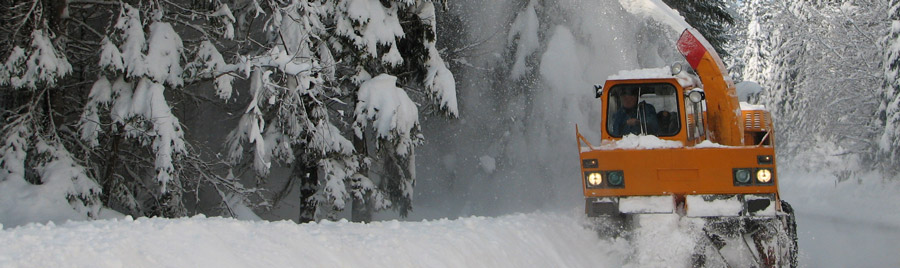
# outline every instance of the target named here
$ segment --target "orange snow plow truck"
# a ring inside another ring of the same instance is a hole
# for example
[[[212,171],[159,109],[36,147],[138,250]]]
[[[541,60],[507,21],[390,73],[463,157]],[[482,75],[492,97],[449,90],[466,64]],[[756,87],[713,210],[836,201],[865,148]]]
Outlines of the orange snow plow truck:
[[[668,68],[648,69],[621,72],[608,78],[603,86],[595,86],[597,98],[601,99],[603,115],[600,144],[591,144],[576,128],[586,214],[607,227],[598,228],[617,235],[637,224],[634,219],[643,214],[674,214],[706,220],[693,258],[693,266],[758,267],[795,267],[797,263],[796,226],[792,209],[779,195],[773,124],[769,114],[763,107],[739,102],[734,85],[721,59],[706,39],[694,29],[686,29],[678,40],[677,47],[692,70],[685,70],[677,63]]]

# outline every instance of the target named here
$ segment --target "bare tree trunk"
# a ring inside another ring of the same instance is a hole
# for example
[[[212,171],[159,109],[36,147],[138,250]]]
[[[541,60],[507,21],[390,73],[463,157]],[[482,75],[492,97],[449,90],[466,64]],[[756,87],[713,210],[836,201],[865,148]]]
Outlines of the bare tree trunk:
[[[371,222],[372,218],[372,213],[373,209],[372,202],[368,202],[368,200],[359,199],[354,197],[352,202],[351,221],[356,222],[362,222],[366,223]]]
[[[315,221],[315,214],[317,207],[317,201],[313,198],[318,188],[318,169],[317,165],[313,164],[296,163],[292,176],[300,179],[300,204],[299,223],[306,223]]]
[[[112,134],[111,148],[110,151],[106,152],[108,157],[107,159],[107,163],[104,174],[102,176],[102,191],[100,196],[101,202],[104,206],[113,207],[111,203],[111,196],[114,194],[116,185],[115,180],[116,178],[115,173],[118,165],[119,153],[119,146],[121,138],[121,134]],[[113,126],[117,130],[113,133],[120,133],[120,126],[114,122]]]
[[[372,219],[373,206],[371,200],[366,200],[367,194],[361,199],[355,195],[352,195],[351,221],[356,222],[370,222]],[[362,139],[354,136],[354,147],[359,149],[359,153],[364,156],[368,155],[367,145],[365,140],[366,136],[364,132]],[[359,172],[363,174],[368,173],[368,167],[362,167]]]

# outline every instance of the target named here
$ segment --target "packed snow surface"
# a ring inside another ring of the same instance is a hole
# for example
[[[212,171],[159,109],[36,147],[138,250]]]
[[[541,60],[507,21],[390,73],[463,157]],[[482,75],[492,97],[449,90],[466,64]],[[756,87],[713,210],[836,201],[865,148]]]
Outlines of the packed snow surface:
[[[590,229],[579,204],[572,204],[573,209],[566,212],[537,212],[496,217],[471,217],[411,222],[385,221],[365,224],[342,221],[301,224],[290,222],[244,221],[214,217],[199,217],[176,219],[124,218],[105,220],[41,224],[34,223],[13,227],[9,218],[0,218],[5,225],[0,232],[0,267],[353,267],[686,267],[702,225],[702,219],[668,214],[641,215],[640,224],[629,240],[600,238]],[[852,174],[847,181],[826,172],[800,172],[788,169],[781,171],[781,197],[790,202],[797,212],[801,267],[898,267],[900,260],[895,254],[900,248],[896,243],[900,236],[899,183],[878,181],[877,174]]]
[[[623,265],[622,255],[579,223],[584,221],[574,212],[565,214],[541,213],[511,215],[495,218],[473,217],[450,220],[445,219],[419,222],[386,221],[366,224],[343,221],[301,224],[291,222],[241,221],[231,219],[198,217],[177,219],[143,218],[42,225],[34,224],[0,231],[0,267],[334,267],[618,267]]]

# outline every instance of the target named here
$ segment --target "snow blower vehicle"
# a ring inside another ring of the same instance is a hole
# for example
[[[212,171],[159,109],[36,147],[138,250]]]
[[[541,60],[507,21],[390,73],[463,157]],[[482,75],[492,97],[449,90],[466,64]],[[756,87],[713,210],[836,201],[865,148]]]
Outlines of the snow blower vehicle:
[[[601,142],[595,147],[576,128],[586,213],[589,218],[605,224],[597,229],[608,235],[617,235],[639,225],[638,214],[674,214],[703,220],[702,234],[697,235],[699,243],[692,256],[693,266],[734,267],[796,267],[798,254],[796,226],[792,207],[779,196],[773,124],[769,112],[762,106],[739,102],[733,82],[727,74],[723,62],[707,40],[694,29],[686,29],[677,42],[677,48],[692,70],[688,70],[677,63],[665,68],[624,71],[609,77],[602,86],[595,86],[596,96],[602,102]]]

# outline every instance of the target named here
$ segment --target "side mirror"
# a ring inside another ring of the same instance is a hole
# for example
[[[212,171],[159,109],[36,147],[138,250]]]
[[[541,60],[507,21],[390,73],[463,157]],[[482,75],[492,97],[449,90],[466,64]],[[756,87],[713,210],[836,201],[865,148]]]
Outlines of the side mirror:
[[[595,93],[595,98],[599,98],[602,97],[603,91],[603,86],[598,84],[596,85],[594,85]]]

